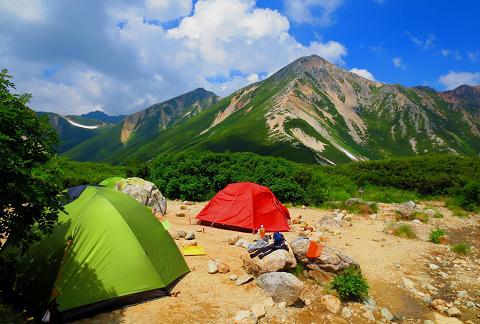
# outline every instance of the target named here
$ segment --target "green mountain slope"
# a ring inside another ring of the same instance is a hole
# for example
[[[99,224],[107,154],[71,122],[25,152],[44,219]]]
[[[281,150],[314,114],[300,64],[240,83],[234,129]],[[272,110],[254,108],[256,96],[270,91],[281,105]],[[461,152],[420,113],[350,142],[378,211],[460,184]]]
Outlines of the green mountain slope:
[[[118,164],[134,157],[146,160],[160,153],[191,150],[232,151],[249,151],[265,155],[282,156],[296,161],[335,164],[353,161],[440,152],[447,152],[473,156],[480,152],[480,119],[478,113],[479,99],[470,93],[472,87],[468,87],[448,99],[444,93],[438,93],[427,87],[408,88],[400,85],[391,85],[370,81],[340,68],[317,56],[299,58],[265,80],[249,85],[196,114],[175,114],[184,117],[165,121],[157,112],[152,119],[146,110],[128,117],[121,129],[109,130],[107,138],[111,143],[99,139],[103,134],[91,139],[69,151],[67,155],[75,159],[88,160],[106,160]]]
[[[150,141],[165,130],[196,115],[206,108],[212,105],[218,101],[219,97],[213,93],[200,88],[161,103],[153,105],[141,111],[128,116],[120,123],[103,132],[97,136],[78,145],[65,154],[74,159],[84,161],[114,161],[122,162],[116,157],[126,151],[134,151],[144,143]]]

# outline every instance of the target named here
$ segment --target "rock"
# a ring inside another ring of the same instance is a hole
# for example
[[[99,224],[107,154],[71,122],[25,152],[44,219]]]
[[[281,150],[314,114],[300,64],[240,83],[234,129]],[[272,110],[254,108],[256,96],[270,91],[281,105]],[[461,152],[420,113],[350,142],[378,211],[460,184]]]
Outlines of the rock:
[[[263,305],[266,307],[270,308],[274,306],[275,303],[274,302],[272,298],[273,297],[269,297],[267,298],[263,301]]]
[[[297,301],[300,294],[303,288],[303,282],[296,277],[292,274],[284,272],[272,272],[266,273],[258,277],[256,281],[258,286],[264,290],[272,297],[275,302],[284,302],[288,305],[291,305]]]
[[[431,270],[435,270],[439,269],[439,266],[438,266],[434,264],[430,263],[429,266],[429,267]]]
[[[207,266],[207,272],[211,274],[214,274],[218,272],[218,268],[216,263],[214,261],[210,260],[209,259]]]
[[[116,183],[115,188],[116,189],[123,192],[127,194],[142,204],[158,211],[163,215],[167,212],[167,200],[153,183],[140,178],[134,177],[123,179]]]
[[[470,308],[474,308],[476,306],[474,302],[470,301],[469,300],[466,304],[466,306]]]
[[[186,241],[187,240],[191,240],[195,239],[195,233],[191,231],[189,232],[187,232],[185,236]]]
[[[413,282],[409,279],[405,277],[403,278],[402,279],[402,283],[405,288],[411,290],[415,289],[415,286]]]
[[[428,305],[431,305],[432,301],[432,299],[430,295],[428,294],[426,294],[422,299],[423,302]]]
[[[177,230],[177,232],[179,236],[179,237],[184,238],[186,235],[187,234],[185,230]]]
[[[350,198],[345,201],[345,205],[350,206],[357,204],[362,204],[365,202],[362,199],[358,198]]]
[[[235,245],[238,241],[240,238],[241,237],[237,235],[237,236],[232,237],[228,239],[227,243],[230,245]]]
[[[306,257],[306,253],[308,249],[310,242],[308,238],[299,237],[290,243],[295,258],[300,262],[306,264],[309,269],[318,270],[323,270],[328,272],[339,273],[351,266],[359,267],[358,261],[351,257],[344,254],[340,251],[331,247],[325,246],[321,255],[313,260]]]
[[[372,214],[368,217],[372,220],[376,220],[377,218],[377,214]]]
[[[250,281],[254,279],[254,277],[250,275],[245,275],[240,277],[236,280],[235,284],[238,286],[242,285],[249,282]]]
[[[382,316],[382,318],[386,320],[387,321],[391,321],[393,320],[393,316],[390,311],[386,308],[380,308],[380,312]]]
[[[416,224],[422,224],[422,222],[421,221],[417,219],[413,219],[411,222],[411,223]]]
[[[287,303],[285,302],[281,302],[278,304],[278,308],[281,309],[285,309],[287,305]]]
[[[364,301],[364,305],[361,307],[366,310],[371,310],[372,312],[376,310],[377,309],[376,302],[372,297],[369,297]]]
[[[253,316],[252,315],[250,311],[239,311],[235,316],[235,322],[241,322],[245,320],[249,319]]]
[[[186,241],[185,241],[181,244],[184,246],[197,246],[197,241],[195,240],[188,240]]]
[[[422,323],[427,324],[434,324],[436,323],[431,320],[424,320],[424,322]]]
[[[236,275],[230,275],[229,279],[233,281],[236,281],[238,278],[238,276]]]
[[[183,212],[177,212],[174,214],[178,217],[185,217],[185,213]]]
[[[315,280],[315,282],[322,284],[322,283],[326,283],[331,281],[333,277],[333,274],[326,272],[322,270],[309,270],[306,272],[306,276],[310,279]]]
[[[447,310],[447,314],[451,317],[460,317],[461,315],[461,314],[460,310],[456,307],[451,307]]]
[[[235,246],[239,247],[243,247],[243,248],[247,249],[249,244],[247,240],[243,239],[239,239],[235,244]]]
[[[371,310],[367,310],[361,315],[369,321],[375,321],[375,318],[372,311]]]
[[[325,216],[318,222],[318,226],[322,228],[340,228],[341,226],[341,222],[334,218],[330,216]]]
[[[339,299],[336,297],[332,295],[323,295],[321,299],[322,304],[326,307],[328,311],[334,314],[336,314],[340,311],[341,307],[341,303]]]
[[[399,206],[397,210],[401,215],[405,217],[409,217],[415,210],[416,205],[413,201],[409,201],[407,202],[399,205]]]
[[[457,293],[457,297],[459,298],[463,298],[467,297],[468,294],[467,291],[463,290],[464,291],[460,291]]]
[[[174,240],[178,240],[180,237],[178,233],[175,229],[171,228],[168,231],[168,232],[170,235]]]
[[[265,314],[265,309],[263,304],[257,304],[259,303],[252,305],[252,312],[255,318],[258,319],[264,317],[266,313]]]
[[[219,273],[226,273],[230,272],[230,270],[229,266],[225,263],[217,260],[215,263],[216,263],[218,270]]]
[[[342,310],[342,317],[346,318],[350,318],[353,314],[353,312],[350,308],[346,307],[343,307]]]
[[[256,276],[258,276],[264,273],[292,269],[296,267],[297,263],[295,257],[289,252],[285,250],[281,249],[282,250],[276,250],[261,259],[257,257],[252,258],[248,255],[242,255],[243,267],[247,273]]]

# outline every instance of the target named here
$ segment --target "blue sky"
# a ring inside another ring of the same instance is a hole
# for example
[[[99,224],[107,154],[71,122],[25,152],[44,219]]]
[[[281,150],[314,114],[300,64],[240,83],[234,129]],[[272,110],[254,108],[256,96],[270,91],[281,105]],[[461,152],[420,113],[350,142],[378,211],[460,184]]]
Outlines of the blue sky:
[[[263,79],[300,56],[316,54],[346,69],[379,82],[404,84],[408,86],[428,85],[438,90],[451,89],[461,84],[480,84],[480,42],[479,31],[480,3],[476,1],[338,0],[179,0],[91,0],[75,1],[53,0],[0,0],[0,67],[9,69],[19,90],[33,93],[32,107],[37,110],[53,111],[65,114],[77,114],[99,109],[112,114],[133,112],[201,86],[224,96],[250,83]]]

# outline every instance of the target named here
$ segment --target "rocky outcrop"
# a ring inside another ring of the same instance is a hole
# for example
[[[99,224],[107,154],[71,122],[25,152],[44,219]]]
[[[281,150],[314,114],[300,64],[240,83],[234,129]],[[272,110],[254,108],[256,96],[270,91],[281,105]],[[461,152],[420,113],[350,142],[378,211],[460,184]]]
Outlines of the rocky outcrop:
[[[261,275],[256,279],[257,285],[273,298],[273,300],[277,303],[285,302],[287,305],[291,305],[295,303],[299,298],[299,296],[303,288],[303,282],[296,277],[292,274],[284,272],[270,272]]]
[[[129,178],[123,179],[116,183],[115,188],[116,189],[123,192],[127,194],[142,204],[146,206],[156,210],[165,215],[167,208],[167,202],[165,197],[161,193],[158,189],[154,183],[135,177]]]
[[[246,272],[255,276],[258,276],[265,273],[285,270],[289,270],[295,268],[297,264],[295,257],[289,252],[285,250],[276,250],[266,256],[262,259],[258,257],[252,258],[248,255],[242,256],[243,266]]]

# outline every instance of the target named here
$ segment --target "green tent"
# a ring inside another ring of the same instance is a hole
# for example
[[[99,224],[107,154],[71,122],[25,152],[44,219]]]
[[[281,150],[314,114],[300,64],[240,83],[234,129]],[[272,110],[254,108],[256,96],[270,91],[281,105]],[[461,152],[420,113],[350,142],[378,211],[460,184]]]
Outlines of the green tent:
[[[2,250],[2,256],[16,255],[14,288],[37,314],[42,314],[46,309],[58,311],[63,321],[85,316],[104,310],[167,295],[170,289],[180,277],[190,270],[177,246],[161,224],[148,209],[129,196],[119,191],[105,187],[88,186],[75,200],[64,207],[66,212],[59,215],[59,223],[51,234],[44,237],[37,243],[31,246],[23,256],[16,253],[16,249],[7,245]]]
[[[105,179],[99,183],[99,185],[111,188],[115,188],[116,183],[119,181],[125,179],[121,177],[111,177],[106,179]]]

